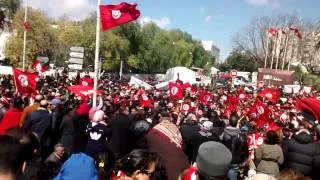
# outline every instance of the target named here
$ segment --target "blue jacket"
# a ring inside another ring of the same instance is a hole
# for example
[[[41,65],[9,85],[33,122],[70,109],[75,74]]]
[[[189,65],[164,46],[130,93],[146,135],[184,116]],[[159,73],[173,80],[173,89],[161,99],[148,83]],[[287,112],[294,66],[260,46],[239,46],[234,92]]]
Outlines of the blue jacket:
[[[87,155],[83,153],[79,153],[75,154],[72,154],[69,159],[65,162],[60,170],[59,174],[53,179],[55,180],[82,180],[98,180],[98,173],[95,167],[94,163],[94,159]]]

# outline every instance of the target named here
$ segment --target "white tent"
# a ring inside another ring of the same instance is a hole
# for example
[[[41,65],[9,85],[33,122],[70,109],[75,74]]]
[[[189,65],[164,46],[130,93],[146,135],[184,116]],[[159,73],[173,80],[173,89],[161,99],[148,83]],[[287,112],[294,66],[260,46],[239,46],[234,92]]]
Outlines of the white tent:
[[[168,69],[165,76],[165,80],[168,81],[174,81],[178,79],[178,73],[179,75],[179,79],[185,83],[189,82],[191,84],[195,84],[196,82],[196,73],[193,71],[185,67],[173,67],[175,68]]]
[[[210,67],[212,68],[210,69],[211,71],[212,76],[213,74],[217,74],[220,70],[214,67]]]

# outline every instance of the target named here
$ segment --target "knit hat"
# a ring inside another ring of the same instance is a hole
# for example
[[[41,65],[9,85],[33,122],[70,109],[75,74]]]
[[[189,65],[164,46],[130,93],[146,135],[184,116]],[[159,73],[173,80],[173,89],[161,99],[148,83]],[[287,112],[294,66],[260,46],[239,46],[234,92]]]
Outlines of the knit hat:
[[[215,177],[226,176],[228,172],[232,159],[232,155],[228,148],[222,144],[217,142],[209,141],[210,142],[203,143],[199,148],[197,158],[196,160],[198,168],[198,172],[203,176],[208,178],[211,177]]]

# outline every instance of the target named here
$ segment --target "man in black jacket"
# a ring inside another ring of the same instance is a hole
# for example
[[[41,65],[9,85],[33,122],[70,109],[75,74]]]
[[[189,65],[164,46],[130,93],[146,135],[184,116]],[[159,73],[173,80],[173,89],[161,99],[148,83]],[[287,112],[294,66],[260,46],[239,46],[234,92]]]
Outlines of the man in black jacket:
[[[229,126],[224,129],[224,131],[220,137],[220,140],[222,144],[223,144],[231,151],[232,155],[232,160],[230,169],[228,173],[228,176],[230,180],[237,180],[240,172],[240,165],[246,161],[248,159],[249,155],[247,140],[245,135],[241,133],[240,129],[236,126],[238,126],[239,119],[238,116],[232,114],[229,120]]]
[[[41,156],[44,161],[47,156],[49,156],[52,151],[52,145],[50,137],[52,129],[52,117],[48,110],[47,111],[48,105],[48,101],[43,99],[40,103],[40,107],[34,112],[30,114],[25,123],[23,128],[25,132],[33,132],[37,134],[39,138],[41,147]]]
[[[319,144],[314,143],[312,134],[303,126],[300,126],[300,130],[293,135],[292,138],[287,141],[283,144],[283,150],[285,159],[284,163],[284,167],[287,168],[295,169],[302,173],[303,175],[311,177],[314,172],[316,168],[320,163],[319,160],[320,160],[317,155],[317,146],[319,146]]]

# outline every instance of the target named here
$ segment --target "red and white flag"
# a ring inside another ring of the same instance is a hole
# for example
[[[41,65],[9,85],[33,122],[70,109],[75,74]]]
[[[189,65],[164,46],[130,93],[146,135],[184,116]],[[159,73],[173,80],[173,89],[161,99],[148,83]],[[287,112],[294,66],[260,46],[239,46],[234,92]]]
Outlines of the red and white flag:
[[[140,105],[143,107],[151,107],[151,100],[149,98],[146,94],[144,94],[141,96]]]
[[[182,112],[185,113],[190,112],[192,108],[191,109],[191,104],[189,103],[185,103],[183,104],[182,105]]]
[[[31,27],[28,21],[24,21],[23,25],[26,31],[30,31],[31,29]]]
[[[39,60],[35,60],[32,65],[32,68],[38,72],[44,72],[48,70],[48,67],[47,66],[43,66]]]
[[[92,79],[87,77],[84,77],[80,79],[79,85],[83,86],[87,86],[92,87],[93,85],[93,80]]]
[[[269,36],[276,37],[277,37],[278,33],[278,30],[275,28],[268,28],[267,32]]]
[[[117,5],[100,5],[100,16],[101,20],[102,30],[103,31],[128,23],[137,19],[140,15],[140,11],[136,9],[137,4],[130,4],[123,2]]]
[[[201,93],[200,91],[199,100],[199,101],[205,105],[208,105],[213,99],[213,95],[210,93],[206,91],[202,91]]]
[[[18,92],[22,95],[22,94],[29,93],[36,94],[36,83],[39,76],[38,73],[31,73],[22,71],[15,68],[13,68],[13,71],[16,88]]]
[[[295,28],[289,28],[290,30],[294,32],[295,36],[300,40],[303,40],[301,33],[300,33],[299,29]]]
[[[169,82],[170,97],[173,98],[178,99],[182,99],[183,97],[183,86],[180,85],[175,83]]]
[[[277,103],[280,97],[280,93],[278,89],[263,89],[258,95],[262,97],[264,97],[268,99],[270,101],[274,103]]]

